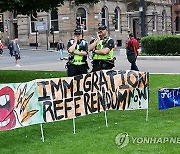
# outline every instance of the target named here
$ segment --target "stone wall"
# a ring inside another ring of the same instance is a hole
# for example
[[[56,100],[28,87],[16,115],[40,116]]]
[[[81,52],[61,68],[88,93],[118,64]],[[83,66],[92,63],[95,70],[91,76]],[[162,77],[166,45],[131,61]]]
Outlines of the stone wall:
[[[140,13],[138,12],[139,0],[102,0],[96,4],[85,4],[76,6],[70,1],[65,1],[63,6],[58,8],[58,21],[59,31],[54,33],[54,38],[56,43],[60,38],[66,44],[69,39],[73,37],[73,32],[76,26],[76,12],[79,7],[83,7],[87,12],[87,31],[84,31],[84,39],[90,41],[92,36],[96,36],[98,25],[101,21],[101,11],[102,7],[106,7],[108,12],[108,18],[107,18],[109,30],[109,34],[115,41],[115,43],[124,47],[127,37],[128,32],[132,32],[136,31],[137,35],[139,36],[141,32],[140,23],[141,22]],[[147,0],[146,22],[147,24],[146,29],[148,35],[158,35],[171,34],[172,27],[171,20],[171,5],[170,1],[166,0]],[[18,27],[18,33],[19,43],[22,45],[28,45],[36,43],[36,33],[31,33],[30,26],[30,17],[26,16],[18,15],[17,21]],[[50,43],[53,43],[53,35],[49,33],[50,25],[50,12],[39,12],[38,15],[38,19],[43,19],[47,21],[47,25],[48,31],[39,31],[37,37],[38,42],[38,46],[42,46],[46,47],[47,43],[50,48]],[[115,8],[119,8],[120,12],[120,19],[119,23],[120,29],[115,31],[115,29],[113,22],[114,12]],[[157,30],[155,31],[152,30],[152,12],[155,10],[157,14]],[[166,12],[166,29],[164,32],[162,29],[162,12],[164,9]],[[7,38],[6,33],[0,34],[0,36],[4,38]],[[14,21],[10,21],[11,27]],[[4,15],[5,18],[12,18]],[[12,33],[13,29],[12,27],[10,33]]]

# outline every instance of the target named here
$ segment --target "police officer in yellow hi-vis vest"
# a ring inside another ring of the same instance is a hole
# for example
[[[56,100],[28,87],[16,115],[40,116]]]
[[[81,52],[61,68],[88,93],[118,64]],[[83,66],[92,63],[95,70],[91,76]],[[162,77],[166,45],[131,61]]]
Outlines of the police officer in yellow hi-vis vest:
[[[67,73],[69,77],[78,75],[83,74],[87,74],[88,67],[87,60],[88,45],[86,41],[83,39],[82,38],[82,34],[81,29],[75,29],[74,32],[74,39],[71,39],[68,41],[67,48],[69,55],[68,61],[66,65],[67,67]]]
[[[108,36],[108,32],[107,27],[106,25],[101,25],[98,29],[97,37],[94,41],[94,42],[89,45],[88,48],[89,51],[92,51],[92,59],[93,59],[92,63],[93,65],[92,72],[102,70],[112,69],[114,66],[114,59],[115,61],[114,54],[114,40]]]

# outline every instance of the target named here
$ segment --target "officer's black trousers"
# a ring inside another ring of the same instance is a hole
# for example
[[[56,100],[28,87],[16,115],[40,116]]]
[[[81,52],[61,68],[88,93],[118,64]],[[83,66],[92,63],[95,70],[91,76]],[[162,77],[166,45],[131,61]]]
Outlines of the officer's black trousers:
[[[93,67],[92,72],[97,71],[104,70],[108,70],[113,68],[114,66],[114,64],[110,64],[105,61],[93,61]]]
[[[81,65],[77,65],[71,64],[68,66],[67,73],[69,78],[70,77],[82,74],[87,74],[87,71],[88,69],[86,64]]]
[[[131,70],[139,71],[139,70],[136,64],[136,60],[135,62],[132,62],[131,65]]]

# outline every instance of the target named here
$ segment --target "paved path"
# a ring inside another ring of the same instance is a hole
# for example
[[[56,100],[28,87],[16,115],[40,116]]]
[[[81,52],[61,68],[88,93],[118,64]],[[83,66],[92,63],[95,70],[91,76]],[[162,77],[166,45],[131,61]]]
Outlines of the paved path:
[[[41,49],[36,50],[34,49],[25,49],[25,48],[21,50],[21,56],[20,65],[23,67],[17,68],[19,67],[15,67],[15,61],[14,57],[9,57],[8,52],[10,52],[6,49],[5,49],[2,57],[0,57],[0,70],[33,70],[54,71],[66,71],[65,66],[67,60],[59,61],[56,60],[59,58],[59,53],[54,50],[49,51],[51,50]],[[180,73],[180,56],[176,57],[149,57],[145,56],[147,57],[138,57],[137,64],[139,68],[140,71],[148,71],[151,73],[174,73],[172,74]],[[125,51],[124,49],[119,49],[121,50],[115,51],[116,60],[114,69],[121,70],[126,70],[130,69],[130,63],[127,61]],[[66,50],[64,54],[67,58],[67,51]],[[91,67],[90,59],[89,61],[88,59],[89,65]]]

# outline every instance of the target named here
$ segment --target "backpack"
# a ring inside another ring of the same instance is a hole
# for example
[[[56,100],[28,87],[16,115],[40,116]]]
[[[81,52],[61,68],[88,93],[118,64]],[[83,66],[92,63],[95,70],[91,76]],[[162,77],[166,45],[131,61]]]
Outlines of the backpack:
[[[13,43],[9,43],[8,48],[9,50],[13,50]]]
[[[132,63],[136,61],[136,59],[133,48],[131,46],[131,48],[126,50],[126,52],[127,58],[130,63]]]

